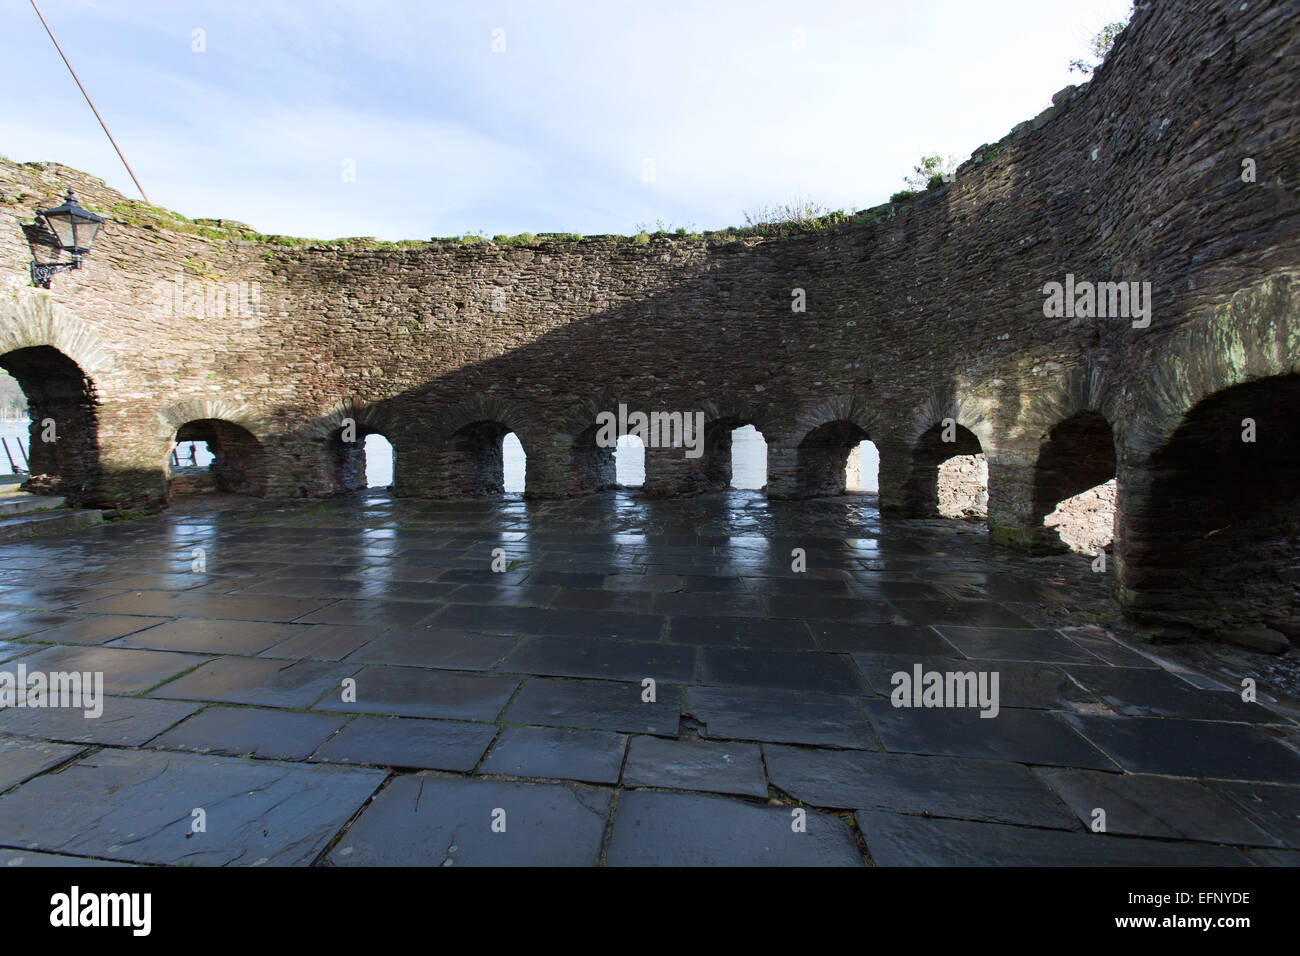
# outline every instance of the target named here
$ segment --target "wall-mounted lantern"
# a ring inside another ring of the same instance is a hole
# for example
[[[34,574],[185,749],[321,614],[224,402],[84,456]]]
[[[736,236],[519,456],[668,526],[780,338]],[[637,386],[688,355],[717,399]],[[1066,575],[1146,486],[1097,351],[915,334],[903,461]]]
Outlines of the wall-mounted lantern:
[[[64,204],[38,213],[58,239],[60,248],[71,256],[71,262],[45,264],[33,261],[31,265],[32,282],[39,287],[50,288],[52,277],[61,272],[80,268],[82,257],[89,252],[104,219],[77,204],[72,188],[68,188]]]

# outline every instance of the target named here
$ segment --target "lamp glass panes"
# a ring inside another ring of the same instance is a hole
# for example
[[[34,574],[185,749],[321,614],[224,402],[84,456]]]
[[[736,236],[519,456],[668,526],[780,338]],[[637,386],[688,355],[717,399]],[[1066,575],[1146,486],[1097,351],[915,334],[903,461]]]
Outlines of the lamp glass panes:
[[[70,187],[65,202],[57,207],[44,211],[40,214],[57,237],[63,249],[77,256],[89,252],[91,247],[104,220],[78,204]]]

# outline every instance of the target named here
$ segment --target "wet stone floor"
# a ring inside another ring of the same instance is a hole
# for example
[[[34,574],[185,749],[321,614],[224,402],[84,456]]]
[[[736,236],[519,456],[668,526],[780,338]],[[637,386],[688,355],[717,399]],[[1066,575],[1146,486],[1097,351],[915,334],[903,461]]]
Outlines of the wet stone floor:
[[[160,515],[0,547],[0,672],[103,674],[102,715],[71,706],[0,708],[0,864],[365,865],[935,865],[958,864],[1283,865],[1300,856],[1300,723],[1286,700],[1244,701],[1234,678],[1160,660],[1158,649],[1117,623],[1105,576],[1079,556],[1028,558],[990,547],[982,526],[965,522],[881,522],[870,497],[783,503],[744,493],[649,503],[622,491],[565,502],[428,502],[370,493],[326,501],[279,502],[203,499]],[[997,708],[893,706],[896,673],[997,675]]]

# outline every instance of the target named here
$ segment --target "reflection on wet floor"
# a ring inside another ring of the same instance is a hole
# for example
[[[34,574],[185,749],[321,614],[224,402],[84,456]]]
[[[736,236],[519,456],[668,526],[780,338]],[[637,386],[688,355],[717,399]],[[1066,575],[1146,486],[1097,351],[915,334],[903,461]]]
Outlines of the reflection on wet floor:
[[[0,548],[0,666],[103,673],[106,693],[101,721],[69,709],[0,708],[0,860],[82,857],[143,863],[402,864],[783,864],[1099,862],[1234,865],[1283,862],[1299,845],[1300,761],[1295,714],[1266,694],[1247,704],[1229,683],[1162,661],[1092,622],[1114,619],[1108,581],[1080,556],[1028,557],[991,546],[979,522],[881,520],[873,496],[777,502],[751,491],[658,501],[626,490],[567,500],[428,501],[371,491],[321,501],[196,498],[163,514]],[[998,674],[1002,696],[994,720],[966,708],[899,709],[893,697],[895,675],[915,669]],[[234,822],[199,845],[174,829],[172,806],[223,806]],[[512,842],[481,836],[488,809],[508,804],[523,824]],[[1091,807],[1114,805],[1110,836],[1091,833]],[[797,802],[809,811],[807,833],[792,840],[788,809]]]

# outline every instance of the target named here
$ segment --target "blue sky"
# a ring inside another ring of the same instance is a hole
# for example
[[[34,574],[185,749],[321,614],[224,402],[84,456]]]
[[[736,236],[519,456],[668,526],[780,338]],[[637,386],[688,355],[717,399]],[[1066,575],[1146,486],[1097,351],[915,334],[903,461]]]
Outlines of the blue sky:
[[[713,229],[742,224],[745,212],[803,197],[833,209],[865,208],[888,199],[922,153],[954,154],[959,161],[1049,105],[1052,93],[1081,78],[1067,69],[1103,24],[1127,16],[1131,0],[909,0],[905,2],[789,0],[529,0],[456,3],[431,0],[36,0],[152,201],[191,216],[245,220],[263,232],[317,237],[376,236],[386,239],[524,232],[633,233],[641,223]],[[90,172],[131,197],[139,195],[26,0],[7,0],[0,12],[6,55],[0,59],[0,154],[19,161],[53,160]]]

